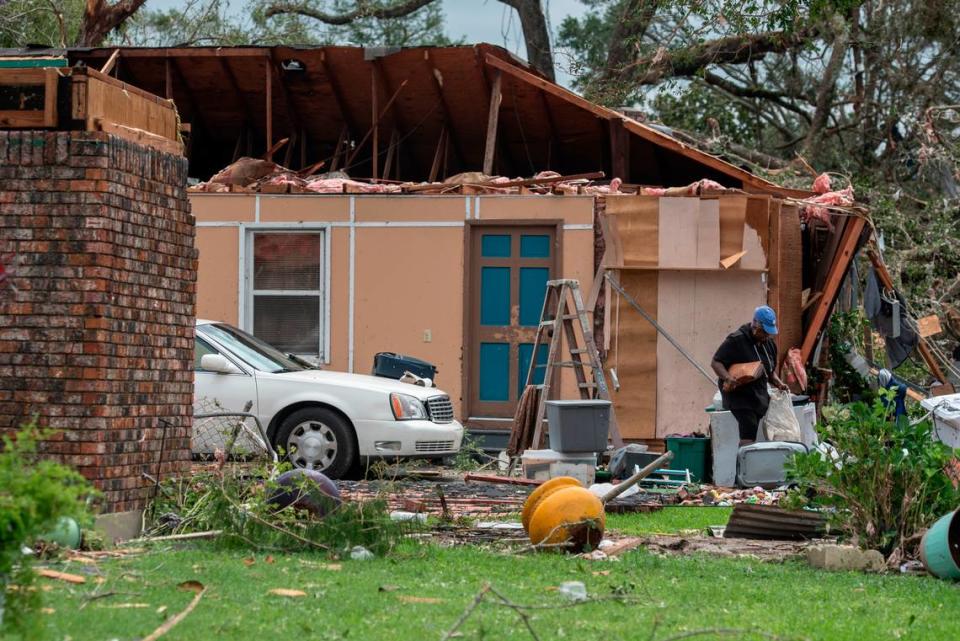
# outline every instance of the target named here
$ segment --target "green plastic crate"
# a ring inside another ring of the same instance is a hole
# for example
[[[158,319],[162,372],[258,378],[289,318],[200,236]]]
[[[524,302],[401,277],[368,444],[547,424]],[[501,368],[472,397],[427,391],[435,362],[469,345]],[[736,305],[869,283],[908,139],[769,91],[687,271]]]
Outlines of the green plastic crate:
[[[667,450],[674,454],[674,458],[668,465],[670,469],[680,470],[685,469],[689,470],[693,481],[698,482],[706,482],[707,474],[707,460],[710,444],[710,438],[669,437],[665,439]]]

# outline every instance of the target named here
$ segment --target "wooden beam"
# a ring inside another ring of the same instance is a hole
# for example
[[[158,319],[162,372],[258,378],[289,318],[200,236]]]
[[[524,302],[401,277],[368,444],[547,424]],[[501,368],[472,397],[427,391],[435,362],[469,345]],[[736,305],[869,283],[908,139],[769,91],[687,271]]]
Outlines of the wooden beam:
[[[399,155],[399,140],[395,146],[394,141],[394,137],[399,138],[405,132],[410,131],[404,118],[398,109],[396,101],[391,101],[389,111],[392,120],[393,128],[390,145],[388,149],[387,163],[390,159],[389,153],[392,152]],[[382,90],[384,95],[393,95],[392,85],[384,67],[383,67],[380,59],[376,59],[370,62],[374,69],[379,88]],[[399,168],[399,156],[395,163],[391,164],[391,168],[395,169]],[[388,172],[385,166],[383,174],[383,178],[388,178]],[[407,84],[405,79],[402,84]]]
[[[377,78],[377,69],[376,65],[371,65],[371,109],[372,131],[373,140],[372,141],[372,178],[375,183],[379,179],[378,172],[379,151],[378,147],[379,127],[378,106],[378,96],[379,90]]]
[[[441,107],[444,118],[444,130],[446,130],[447,142],[452,144],[453,150],[461,167],[466,167],[466,159],[458,136],[456,130],[451,112],[443,88],[442,79],[442,75],[439,70],[435,67],[430,56],[429,51],[424,51],[424,59],[428,69],[434,91]]]
[[[333,96],[344,123],[348,129],[348,136],[359,134],[360,128],[354,120],[343,96],[343,93],[338,80],[332,72],[331,68],[326,59],[326,51],[321,49],[320,56],[320,61],[322,69],[330,85]]]
[[[262,47],[155,47],[153,48],[128,48],[124,50],[123,56],[129,58],[154,58],[177,57],[181,55],[188,55],[192,57],[245,57],[250,58],[263,57]],[[108,58],[115,48],[101,48],[82,52],[84,58]]]
[[[348,158],[344,168],[344,170],[348,169],[352,165],[355,158],[359,153],[363,146],[373,133],[373,128],[370,128],[361,140],[355,147],[353,152]],[[393,103],[406,85],[408,81],[404,80],[394,93],[380,112],[375,121],[376,122],[383,118]]]
[[[929,347],[927,340],[918,334],[918,350],[920,354],[930,371],[941,384],[950,384],[948,379],[944,373]],[[867,253],[868,257],[872,264],[882,285],[886,290],[891,291],[896,290],[891,275],[877,253],[871,248]]]
[[[553,151],[555,148],[562,161],[563,157],[561,152],[562,148],[558,134],[556,124],[545,92],[539,90],[537,93],[540,99],[548,127],[550,139],[550,147],[548,147],[547,162],[547,169],[552,170],[554,165],[553,160]]]
[[[500,107],[502,100],[502,75],[498,70],[495,74],[490,96],[483,167],[483,174],[492,176],[496,145],[498,124]]]
[[[272,104],[273,100],[272,85],[272,65],[268,59],[264,59],[265,65],[265,97],[266,103],[265,107],[266,113],[266,121],[265,125],[266,139],[265,149],[268,150],[266,160],[271,160],[270,155],[272,155],[269,150],[273,147],[273,119]]]
[[[432,183],[436,182],[439,171],[444,149],[446,143],[447,129],[445,124],[441,130],[440,135],[427,182]]]
[[[172,71],[171,68],[171,62],[170,58],[166,58],[164,66],[165,66],[165,97],[172,100],[173,98]]]
[[[177,79],[184,88],[184,93],[190,108],[190,112],[192,121],[201,125],[202,129],[206,130],[206,124],[205,120],[188,83],[187,82],[180,66],[179,59],[175,57],[166,58],[171,61],[171,72]],[[196,133],[194,130],[191,134],[191,141]]]
[[[399,164],[394,162],[399,154],[399,134],[396,128],[391,132],[391,138],[388,147],[383,173],[383,179],[388,180],[390,179],[391,172]]]
[[[623,119],[614,119],[608,120],[610,143],[611,165],[611,171],[612,177],[618,177],[624,182],[631,182],[630,175],[630,135],[624,127]]]
[[[829,273],[823,289],[823,294],[818,303],[808,328],[801,347],[801,358],[803,363],[808,363],[813,352],[820,334],[824,328],[845,277],[855,256],[858,244],[866,223],[864,218],[858,216],[849,219]]]
[[[335,147],[331,162],[330,171],[332,172],[337,170],[341,155],[341,147],[344,147],[342,154],[346,155],[346,144],[349,133],[348,127],[345,124],[342,128]]]
[[[593,114],[598,118],[605,120],[616,118],[622,119],[627,130],[661,147],[680,154],[754,188],[773,193],[787,193],[791,191],[762,179],[719,158],[688,146],[668,135],[641,123],[625,118],[620,114],[612,110],[595,104],[560,86],[523,69],[494,55],[488,53],[485,58],[486,64],[497,70],[508,74],[530,85],[540,89]],[[790,193],[799,197],[809,196],[810,192],[801,192],[800,194]]]
[[[244,98],[236,76],[233,70],[229,65],[226,58],[221,57],[217,59],[220,66],[233,92],[235,99],[243,114],[247,126],[252,129],[256,123],[249,105]]]
[[[108,75],[113,69],[120,55],[120,48],[114,50],[112,54],[100,69],[100,72]]]

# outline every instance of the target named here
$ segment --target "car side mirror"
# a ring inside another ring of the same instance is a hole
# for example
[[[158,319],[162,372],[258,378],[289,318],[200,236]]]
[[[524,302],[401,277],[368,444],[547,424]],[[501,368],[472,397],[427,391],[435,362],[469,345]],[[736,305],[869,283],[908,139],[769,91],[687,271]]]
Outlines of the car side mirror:
[[[201,357],[200,365],[202,370],[223,374],[238,374],[242,372],[225,357],[220,354],[206,354]]]

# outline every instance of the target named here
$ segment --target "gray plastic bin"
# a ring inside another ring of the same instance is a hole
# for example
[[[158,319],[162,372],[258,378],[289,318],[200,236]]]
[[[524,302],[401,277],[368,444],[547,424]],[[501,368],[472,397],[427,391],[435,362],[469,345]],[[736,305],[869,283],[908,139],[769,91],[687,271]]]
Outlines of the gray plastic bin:
[[[606,400],[547,400],[546,405],[546,412],[549,425],[549,441],[551,449],[561,452],[602,452],[606,450],[608,436],[611,402]]]

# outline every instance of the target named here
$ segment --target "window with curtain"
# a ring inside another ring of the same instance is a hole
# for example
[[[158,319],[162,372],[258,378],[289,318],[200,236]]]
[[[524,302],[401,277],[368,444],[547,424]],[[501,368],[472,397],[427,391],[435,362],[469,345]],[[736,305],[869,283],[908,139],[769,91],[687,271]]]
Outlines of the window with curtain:
[[[252,257],[249,283],[250,291],[250,311],[253,334],[284,352],[323,359],[324,315],[324,232],[271,232],[252,232]]]

